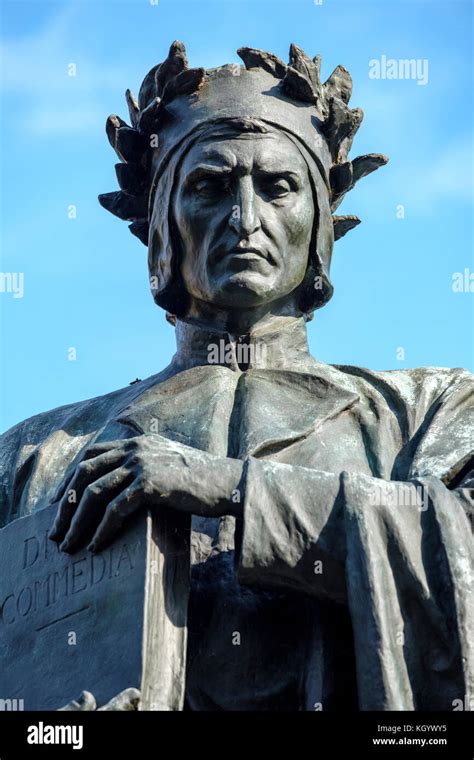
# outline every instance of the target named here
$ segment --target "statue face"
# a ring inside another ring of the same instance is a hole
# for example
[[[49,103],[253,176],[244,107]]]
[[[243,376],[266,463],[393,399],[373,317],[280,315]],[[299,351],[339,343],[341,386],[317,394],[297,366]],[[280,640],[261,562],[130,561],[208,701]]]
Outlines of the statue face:
[[[303,281],[306,271],[314,217],[313,197],[305,161],[293,143],[283,135],[245,134],[245,136],[199,143],[193,146],[183,160],[173,201],[173,214],[182,249],[181,272],[186,290],[194,298],[222,308],[258,307],[289,295]]]

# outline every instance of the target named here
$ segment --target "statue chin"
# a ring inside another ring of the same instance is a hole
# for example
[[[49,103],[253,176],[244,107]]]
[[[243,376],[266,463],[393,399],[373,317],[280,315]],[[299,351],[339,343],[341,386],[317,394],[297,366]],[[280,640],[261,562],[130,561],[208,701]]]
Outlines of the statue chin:
[[[245,308],[243,309],[259,308],[267,304],[269,305],[278,300],[289,300],[294,289],[288,287],[288,282],[281,283],[279,288],[274,276],[268,277],[257,271],[247,270],[237,272],[227,273],[225,277],[221,277],[214,287],[211,286],[210,291],[203,300],[222,309]]]
[[[213,301],[223,309],[228,308],[255,308],[263,306],[270,303],[274,300],[274,293],[267,288],[261,287],[257,287],[244,278],[232,278],[232,282],[228,283],[225,289],[220,292],[218,298]]]

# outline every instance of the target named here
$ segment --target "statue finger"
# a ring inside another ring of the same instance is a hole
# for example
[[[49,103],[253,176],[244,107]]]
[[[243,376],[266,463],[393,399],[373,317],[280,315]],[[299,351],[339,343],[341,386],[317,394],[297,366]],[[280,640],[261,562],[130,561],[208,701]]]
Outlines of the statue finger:
[[[89,540],[103,516],[108,504],[118,495],[133,481],[134,475],[129,468],[123,466],[107,473],[86,487],[82,495],[67,532],[61,545],[61,550],[68,552],[74,551]]]
[[[109,451],[119,449],[128,451],[132,447],[137,438],[143,437],[141,436],[134,436],[130,438],[117,439],[117,440],[95,443],[89,446],[83,458],[84,460],[99,456]]]
[[[133,711],[138,709],[138,705],[140,698],[140,691],[135,688],[128,688],[113,698],[105,705],[99,708],[98,711]]]
[[[96,701],[94,697],[91,693],[87,691],[83,691],[77,700],[73,700],[64,706],[58,709],[57,711],[94,711],[96,708]]]
[[[96,531],[88,548],[93,552],[101,551],[107,545],[111,542],[124,523],[126,519],[138,509],[143,502],[143,493],[136,483],[134,482],[115,498],[110,503],[106,509],[102,520]]]
[[[64,488],[64,492],[59,500],[59,506],[53,526],[49,534],[51,540],[58,542],[63,540],[81,500],[83,492],[87,485],[112,469],[123,459],[123,453],[115,450],[105,452],[93,459],[82,460],[77,467],[72,477]]]
[[[56,491],[52,500],[53,503],[61,500],[71,480],[76,473],[80,465],[85,462],[108,452],[116,448],[120,442],[118,441],[113,441],[113,442],[98,444],[93,444],[80,454],[78,458],[68,468],[59,486]]]

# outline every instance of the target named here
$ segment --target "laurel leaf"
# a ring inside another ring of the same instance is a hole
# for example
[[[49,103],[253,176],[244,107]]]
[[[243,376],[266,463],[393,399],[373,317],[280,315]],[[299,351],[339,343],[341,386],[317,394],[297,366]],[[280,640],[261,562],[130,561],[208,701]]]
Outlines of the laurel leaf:
[[[340,98],[346,105],[349,101],[352,93],[352,78],[348,70],[343,65],[338,65],[323,85],[327,98],[335,97]]]
[[[136,127],[138,123],[139,113],[139,106],[137,101],[130,89],[127,89],[125,95],[128,107],[131,125],[134,127]]]
[[[118,217],[123,220],[135,220],[147,215],[147,202],[146,197],[137,197],[129,195],[121,191],[117,191],[109,193],[98,195],[100,204],[107,210]]]
[[[163,102],[170,102],[172,99],[181,95],[189,95],[197,91],[202,86],[207,71],[203,68],[197,68],[195,69],[188,69],[183,71],[168,82],[163,92],[162,99]]]
[[[146,191],[147,177],[145,172],[141,165],[133,163],[120,163],[115,165],[115,168],[118,182],[122,191],[130,195],[141,195]]]
[[[167,84],[171,80],[182,72],[188,69],[188,62],[185,47],[181,41],[175,40],[170,47],[167,58],[163,61],[155,73],[156,91],[156,96],[161,97]]]
[[[149,227],[148,218],[138,219],[128,226],[131,233],[140,239],[143,244],[148,245]]]
[[[361,220],[357,216],[351,215],[345,216],[333,216],[334,240],[337,240],[341,238],[349,231],[360,224]]]
[[[138,126],[140,132],[145,135],[149,135],[153,132],[157,131],[162,116],[161,99],[156,96],[140,114]]]
[[[333,165],[330,171],[331,201],[331,210],[333,211],[339,206],[347,192],[352,188],[354,183],[352,166],[351,162],[343,162],[345,163]]]
[[[309,81],[310,84],[315,95],[319,94],[321,84],[319,77],[319,67],[300,47],[293,43],[290,46],[290,50],[289,65],[296,70]]]
[[[305,76],[295,69],[290,66],[286,69],[286,73],[282,83],[283,89],[292,97],[305,102],[314,104],[316,101],[317,95],[311,83]]]
[[[323,127],[324,134],[325,134],[332,157],[335,163],[341,163],[346,160],[354,137],[363,119],[363,112],[360,108],[351,110],[340,98],[331,98],[329,102],[329,110],[328,117]]]
[[[282,79],[285,75],[287,67],[285,63],[277,56],[269,52],[249,47],[242,47],[237,50],[237,53],[244,62],[246,69],[257,68],[264,70],[278,78]]]
[[[388,158],[382,154],[366,154],[355,158],[352,162],[354,183],[381,167],[388,163]]]

